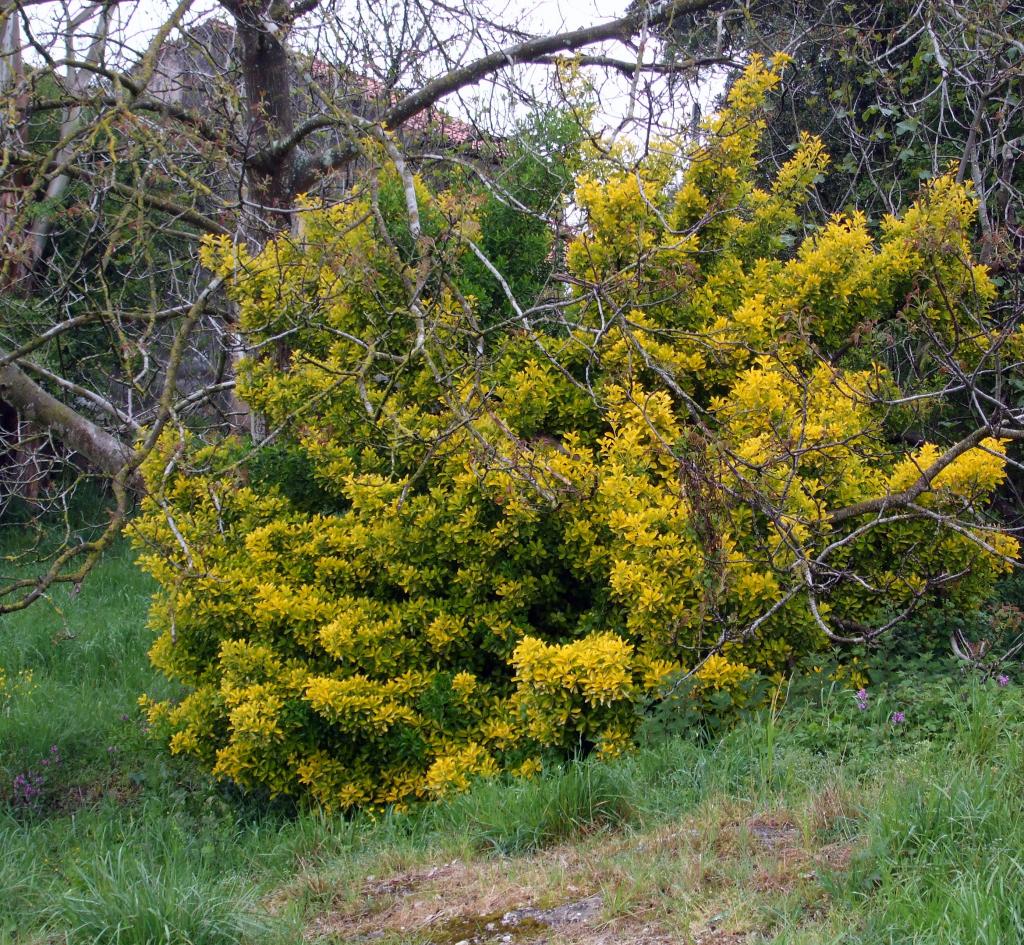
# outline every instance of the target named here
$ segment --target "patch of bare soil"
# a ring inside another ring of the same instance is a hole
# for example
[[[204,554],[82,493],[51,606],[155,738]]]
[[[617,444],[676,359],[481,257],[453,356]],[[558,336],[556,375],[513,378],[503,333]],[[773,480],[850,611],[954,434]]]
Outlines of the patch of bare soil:
[[[791,848],[799,844],[801,837],[800,829],[789,819],[783,816],[769,816],[765,817],[754,817],[747,821],[746,827],[751,837],[767,850],[772,852],[782,849]]]
[[[591,923],[598,920],[602,914],[603,900],[601,896],[595,895],[547,909],[531,907],[516,909],[490,916],[459,916],[431,932],[430,941],[458,945],[485,945],[489,943],[505,943],[544,940],[545,933],[555,929]]]
[[[759,936],[754,932],[729,932],[720,930],[710,929],[696,933],[692,939],[693,945],[742,945],[756,941]]]
[[[467,864],[457,861],[430,869],[407,872],[383,879],[367,878],[362,889],[361,908],[325,912],[317,916],[305,929],[308,941],[369,942],[388,935],[410,941],[446,945],[465,943],[536,941],[540,933],[571,924],[586,922],[600,909],[600,901],[588,897],[545,910],[537,906],[540,864],[521,863],[522,871],[510,870],[507,861],[490,861]]]
[[[675,824],[644,835],[611,834],[596,847],[565,845],[527,857],[458,861],[364,880],[356,896],[338,897],[308,924],[305,935],[308,942],[366,945],[378,940],[425,945],[729,945],[759,942],[769,930],[745,930],[709,919],[717,896],[734,899],[739,891],[728,863],[751,864],[739,869],[740,884],[754,894],[786,894],[807,887],[820,869],[843,870],[853,853],[850,843],[814,848],[795,821],[786,812],[755,815],[734,808],[706,832],[693,823]],[[657,893],[633,899],[628,914],[618,914],[603,893],[614,898],[616,868],[629,869],[626,881],[635,883],[648,862],[665,865],[667,855],[671,875],[696,875],[697,901],[711,906],[702,921],[673,911],[672,899],[659,901]],[[713,870],[693,865],[708,860],[719,865]],[[807,907],[813,911],[815,896],[810,894]]]
[[[388,895],[409,895],[425,883],[445,878],[452,875],[460,865],[457,860],[450,863],[421,870],[408,871],[383,879],[379,879],[374,876],[368,876],[364,883],[363,890],[366,895],[373,897],[378,897]]]

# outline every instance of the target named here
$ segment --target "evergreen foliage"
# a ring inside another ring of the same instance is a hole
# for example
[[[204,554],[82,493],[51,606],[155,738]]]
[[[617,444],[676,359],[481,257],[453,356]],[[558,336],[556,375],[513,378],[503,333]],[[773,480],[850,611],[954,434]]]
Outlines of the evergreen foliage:
[[[305,213],[302,241],[282,236],[253,257],[223,237],[206,241],[204,264],[229,279],[245,330],[265,344],[245,366],[241,393],[277,435],[288,462],[260,463],[240,440],[202,446],[172,430],[146,464],[149,495],[132,532],[144,564],[161,585],[152,610],[154,664],[190,690],[184,700],[148,703],[150,721],[178,752],[196,756],[219,776],[276,794],[309,794],[327,807],[382,806],[463,789],[478,775],[537,772],[549,758],[585,750],[614,757],[632,743],[644,705],[689,672],[697,698],[745,687],[750,676],[779,674],[827,644],[827,627],[878,626],[933,592],[965,607],[978,602],[1017,551],[1015,539],[987,527],[985,505],[1004,477],[1004,443],[991,437],[964,451],[929,482],[917,505],[930,514],[836,516],[835,512],[912,486],[941,453],[936,444],[912,445],[894,436],[892,402],[914,386],[886,363],[871,326],[896,324],[910,337],[955,337],[959,310],[982,323],[995,291],[984,267],[972,263],[968,235],[974,208],[969,191],[951,178],[936,179],[902,217],[886,219],[875,237],[860,214],[830,220],[798,243],[797,217],[828,161],[820,142],[808,136],[767,189],[757,184],[765,97],[778,83],[780,66],[755,59],[694,150],[665,145],[627,171],[623,154],[591,156],[576,180],[576,202],[587,222],[566,253],[578,286],[601,286],[600,305],[584,287],[542,310],[559,314],[491,324],[474,259],[490,217],[456,191],[433,193],[418,181],[421,237],[381,218],[374,195],[397,185],[386,173],[368,183],[359,200]],[[809,592],[811,563],[836,579]],[[982,348],[970,337],[959,348],[966,365]]]

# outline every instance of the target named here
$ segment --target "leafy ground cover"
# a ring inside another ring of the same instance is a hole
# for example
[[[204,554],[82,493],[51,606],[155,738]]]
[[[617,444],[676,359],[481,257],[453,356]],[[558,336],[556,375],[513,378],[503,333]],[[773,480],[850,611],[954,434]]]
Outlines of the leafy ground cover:
[[[371,817],[335,818],[242,795],[166,755],[147,738],[136,696],[162,684],[145,659],[148,583],[121,548],[78,593],[62,589],[50,602],[0,620],[0,943],[360,943],[801,943],[1005,943],[1024,939],[1024,698],[1015,680],[928,676],[925,667],[861,696],[837,683],[823,685],[710,741],[653,725],[643,747],[616,762],[583,761],[528,781],[488,781],[445,803]]]

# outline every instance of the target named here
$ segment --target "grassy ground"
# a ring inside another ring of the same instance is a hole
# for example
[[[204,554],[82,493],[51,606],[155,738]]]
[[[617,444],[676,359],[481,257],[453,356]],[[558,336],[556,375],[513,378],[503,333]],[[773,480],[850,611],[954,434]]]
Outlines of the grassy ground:
[[[709,747],[679,738],[658,740],[614,764],[582,763],[530,782],[486,783],[446,804],[381,818],[331,818],[243,799],[166,756],[145,738],[135,701],[139,692],[162,689],[145,660],[147,583],[123,550],[109,558],[74,600],[61,590],[52,603],[0,620],[0,881],[0,943],[229,943],[367,942],[456,944],[460,942],[697,943],[1010,943],[1024,940],[1024,699],[1016,685],[950,684],[940,725],[933,718],[894,725],[882,699],[858,713],[851,693],[833,690],[815,707],[749,723]]]

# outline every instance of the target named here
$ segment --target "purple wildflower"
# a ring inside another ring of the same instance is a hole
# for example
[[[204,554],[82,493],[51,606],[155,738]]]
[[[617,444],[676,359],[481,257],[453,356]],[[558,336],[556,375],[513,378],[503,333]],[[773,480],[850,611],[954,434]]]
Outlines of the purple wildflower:
[[[999,687],[1004,687],[1008,685],[1010,681],[1009,676],[1005,674],[999,674],[996,679],[996,681]]]
[[[15,775],[12,784],[13,801],[19,805],[30,805],[39,797],[45,784],[45,779],[39,774],[29,770]]]
[[[862,688],[855,695],[858,709],[861,711],[867,710],[868,706],[869,697],[866,689]]]
[[[48,755],[38,761],[37,765],[15,775],[11,783],[11,801],[18,806],[34,806],[40,803],[40,798],[47,786],[47,773],[46,768],[60,766],[61,758],[57,745],[52,745]]]
[[[904,711],[894,711],[891,716],[891,722],[895,725],[901,725],[906,721],[906,717]]]

